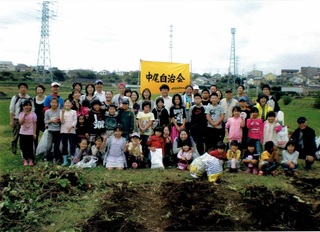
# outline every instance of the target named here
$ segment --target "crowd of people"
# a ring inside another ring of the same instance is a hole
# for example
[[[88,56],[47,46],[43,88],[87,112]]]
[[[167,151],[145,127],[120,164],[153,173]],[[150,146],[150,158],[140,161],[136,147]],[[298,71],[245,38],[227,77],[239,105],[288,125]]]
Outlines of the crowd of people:
[[[71,92],[65,100],[59,96],[60,84],[56,82],[51,83],[49,95],[45,95],[46,88],[40,84],[35,87],[35,97],[28,96],[28,83],[18,83],[19,93],[12,97],[10,104],[10,125],[12,129],[12,137],[11,150],[13,154],[17,154],[17,144],[20,137],[20,148],[25,166],[34,165],[35,155],[39,140],[39,132],[47,130],[46,145],[43,160],[65,165],[76,164],[88,156],[95,156],[98,163],[109,169],[140,168],[146,168],[151,166],[151,158],[150,153],[157,149],[161,149],[164,167],[176,166],[180,161],[184,161],[188,164],[201,155],[207,153],[217,158],[223,168],[237,173],[241,164],[246,168],[246,172],[260,175],[274,174],[278,166],[282,165],[283,171],[287,174],[297,175],[297,158],[305,159],[305,168],[310,169],[315,159],[315,153],[317,149],[315,141],[315,131],[308,126],[306,117],[297,118],[298,127],[294,132],[282,152],[282,161],[279,157],[277,134],[282,130],[283,125],[278,122],[277,115],[280,110],[278,102],[270,93],[270,86],[265,84],[256,101],[249,98],[243,85],[239,85],[235,95],[232,89],[219,90],[216,85],[200,90],[198,86],[187,85],[183,94],[176,93],[171,97],[169,93],[170,89],[168,85],[164,84],[160,86],[160,95],[153,99],[150,89],[143,89],[140,94],[136,91],[130,91],[123,82],[118,84],[118,93],[114,93],[110,90],[104,90],[103,80],[96,80],[95,83],[88,84],[84,87],[81,83],[73,83]]]

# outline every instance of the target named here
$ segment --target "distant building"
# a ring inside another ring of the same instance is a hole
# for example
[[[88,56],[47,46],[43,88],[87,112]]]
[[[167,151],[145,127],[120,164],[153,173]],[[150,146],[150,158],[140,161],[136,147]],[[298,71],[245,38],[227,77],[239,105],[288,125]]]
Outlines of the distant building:
[[[250,78],[255,77],[262,77],[263,76],[263,72],[258,70],[252,70],[252,71],[248,73],[248,77]]]
[[[101,75],[106,75],[110,73],[108,70],[101,70],[103,71],[99,71],[98,74]]]
[[[33,69],[25,64],[18,64],[15,66],[15,70],[19,72],[31,72],[32,70]]]
[[[277,78],[277,76],[272,73],[269,73],[263,76],[266,81],[271,82],[275,82]]]
[[[313,78],[315,76],[319,76],[320,74],[320,68],[314,67],[301,67],[301,74],[306,77],[309,78]]]
[[[0,61],[0,71],[15,71],[15,68],[12,62],[10,61]]]
[[[282,69],[281,71],[281,75],[282,77],[286,77],[289,78],[294,76],[299,73],[299,70],[297,69]]]

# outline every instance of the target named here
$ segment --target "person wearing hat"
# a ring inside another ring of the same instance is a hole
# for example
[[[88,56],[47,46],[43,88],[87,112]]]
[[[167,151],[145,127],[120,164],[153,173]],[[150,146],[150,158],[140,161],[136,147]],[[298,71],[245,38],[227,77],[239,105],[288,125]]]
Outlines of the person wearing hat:
[[[229,89],[226,89],[225,94],[225,98],[221,99],[220,103],[219,104],[224,108],[225,114],[224,119],[223,121],[225,122],[230,118],[233,116],[232,113],[233,107],[237,105],[238,103],[238,101],[232,97],[233,95],[233,91],[230,87]]]
[[[315,131],[311,128],[308,125],[307,120],[306,118],[302,116],[297,119],[298,127],[293,133],[291,136],[290,140],[293,140],[295,143],[295,147],[296,149],[299,153],[299,158],[305,160],[305,169],[311,169],[311,165],[314,163],[315,159],[315,154],[317,149],[315,141],[316,137]]]
[[[105,97],[105,91],[103,91],[103,81],[99,79],[95,81],[95,91],[94,95],[99,99],[101,103],[105,102],[106,98]]]
[[[142,153],[142,149],[140,137],[139,133],[135,132],[131,134],[131,142],[129,143],[128,150],[128,167],[136,168],[141,167],[143,166],[144,162],[144,157]]]
[[[123,126],[123,132],[122,137],[126,138],[127,141],[129,141],[130,135],[133,133],[135,125],[135,115],[133,111],[129,109],[129,103],[130,105],[129,98],[127,97],[123,97],[122,102],[122,106],[120,109],[119,119],[119,123]]]
[[[59,103],[59,109],[62,109],[64,104],[64,100],[59,96],[60,84],[56,82],[52,82],[50,86],[51,92],[51,94],[47,96],[46,97],[43,104],[44,104],[44,111],[48,110],[50,107],[50,102],[52,98],[57,98]]]
[[[200,88],[199,87],[198,85],[193,85],[193,94],[199,93]]]
[[[170,89],[168,85],[166,84],[162,84],[159,89],[161,93],[161,96],[158,97],[162,97],[164,100],[164,105],[168,112],[170,112],[170,109],[172,105],[172,98],[173,97],[169,96],[169,91]]]
[[[19,121],[19,114],[22,110],[21,104],[23,99],[28,99],[32,98],[27,94],[28,87],[28,83],[19,83],[18,86],[19,93],[15,95],[11,98],[9,109],[10,126],[12,130],[11,153],[15,155],[17,152],[17,142],[18,144],[20,126]],[[34,106],[33,104],[32,111],[34,111]]]

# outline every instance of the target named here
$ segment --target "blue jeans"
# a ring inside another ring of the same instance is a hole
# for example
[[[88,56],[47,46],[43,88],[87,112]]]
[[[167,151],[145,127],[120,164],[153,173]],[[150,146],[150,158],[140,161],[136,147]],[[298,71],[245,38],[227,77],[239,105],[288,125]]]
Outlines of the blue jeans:
[[[69,141],[70,155],[73,157],[75,153],[76,141],[76,134],[71,134],[63,133],[61,134],[62,148],[62,155],[68,155],[68,143]]]
[[[261,144],[259,139],[256,139],[248,138],[248,143],[250,141],[254,141],[255,145],[255,148],[257,152],[261,155],[262,153],[262,149]]]

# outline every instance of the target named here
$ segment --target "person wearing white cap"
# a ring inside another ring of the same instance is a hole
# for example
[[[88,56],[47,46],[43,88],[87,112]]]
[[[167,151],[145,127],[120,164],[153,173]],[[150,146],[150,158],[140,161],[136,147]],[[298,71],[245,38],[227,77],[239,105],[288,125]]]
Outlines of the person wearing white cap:
[[[198,85],[193,85],[193,94],[199,93],[200,88],[199,87]]]
[[[58,94],[60,89],[60,84],[57,82],[52,82],[50,86],[50,88],[52,93],[46,97],[43,104],[44,104],[44,111],[48,110],[50,107],[50,102],[52,98],[57,98],[59,103],[59,108],[62,109],[64,101],[63,100]]]
[[[105,91],[103,91],[103,81],[101,80],[96,80],[95,83],[95,92],[94,94],[100,101],[102,103],[106,101],[105,95]]]

